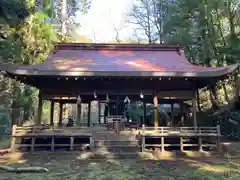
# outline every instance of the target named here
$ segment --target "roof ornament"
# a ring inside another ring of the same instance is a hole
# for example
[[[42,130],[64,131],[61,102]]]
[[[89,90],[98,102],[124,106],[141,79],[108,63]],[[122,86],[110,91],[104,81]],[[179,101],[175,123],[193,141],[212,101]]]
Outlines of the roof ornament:
[[[127,95],[124,100],[124,103],[130,104],[131,101],[130,100]]]
[[[109,103],[110,101],[109,95],[107,93],[106,95],[106,103]]]
[[[144,97],[144,95],[142,91],[140,93],[140,98],[143,99]]]
[[[78,95],[77,98],[77,103],[78,105],[81,104],[82,101],[80,95]]]
[[[93,94],[95,100],[96,98],[97,100],[97,95],[95,90]]]

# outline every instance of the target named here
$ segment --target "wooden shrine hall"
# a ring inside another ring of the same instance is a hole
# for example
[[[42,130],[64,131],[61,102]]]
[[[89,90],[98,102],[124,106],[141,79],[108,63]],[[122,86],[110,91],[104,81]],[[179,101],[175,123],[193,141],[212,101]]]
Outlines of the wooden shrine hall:
[[[115,103],[116,108],[115,115],[122,115],[120,106],[127,97],[132,101],[140,101],[144,102],[144,110],[143,125],[146,114],[146,103],[150,103],[154,104],[154,127],[158,128],[159,124],[158,117],[158,105],[168,102],[173,103],[180,103],[187,100],[192,100],[193,120],[193,127],[197,128],[198,124],[196,116],[196,90],[208,86],[215,85],[217,81],[225,78],[237,69],[239,65],[233,65],[222,67],[204,67],[191,64],[186,58],[183,49],[179,46],[152,44],[96,44],[74,43],[62,43],[56,45],[54,50],[42,64],[34,65],[24,65],[0,64],[0,70],[10,77],[20,81],[25,84],[35,87],[39,89],[39,101],[36,125],[41,125],[43,100],[48,100],[52,101],[51,110],[50,124],[53,125],[53,116],[54,102],[60,103],[59,124],[61,127],[62,113],[62,107],[64,103],[76,103],[78,108],[77,125],[81,123],[81,103],[89,103],[94,100],[100,103]],[[91,126],[90,116],[89,114],[87,126]]]
[[[23,66],[18,65],[2,64],[0,68],[3,71],[9,76],[39,89],[39,103],[38,116],[36,124],[41,124],[42,100],[50,100],[52,103],[51,123],[53,123],[53,110],[54,102],[59,102],[61,107],[63,103],[76,103],[79,97],[82,103],[89,103],[93,100],[97,100],[101,102],[105,102],[109,100],[116,103],[116,108],[127,96],[131,101],[140,100],[140,92],[145,96],[142,100],[146,103],[152,103],[156,104],[168,101],[173,101],[193,100],[193,108],[194,126],[197,126],[195,99],[195,91],[200,88],[213,85],[219,80],[225,77],[236,69],[237,65],[213,68],[209,67],[203,67],[190,64],[187,60],[182,49],[178,46],[151,44],[146,45],[140,44],[86,44],[68,43],[66,44],[58,44],[43,64]],[[158,121],[155,121],[155,126],[158,126]],[[82,122],[79,118],[77,122]],[[62,110],[59,115],[62,116]],[[89,121],[88,125],[92,124]],[[80,112],[80,106],[78,106]]]

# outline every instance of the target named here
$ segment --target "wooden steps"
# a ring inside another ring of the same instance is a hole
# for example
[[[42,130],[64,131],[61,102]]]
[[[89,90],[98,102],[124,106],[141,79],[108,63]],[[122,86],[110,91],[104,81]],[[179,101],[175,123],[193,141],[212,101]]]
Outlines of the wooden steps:
[[[136,140],[136,135],[132,133],[118,133],[110,131],[106,131],[104,132],[96,134],[98,135],[93,136],[94,146],[96,150],[104,154],[111,154],[115,156],[127,156],[125,157],[131,156],[129,157],[135,156],[133,157],[138,156],[138,154],[140,151],[139,140]]]

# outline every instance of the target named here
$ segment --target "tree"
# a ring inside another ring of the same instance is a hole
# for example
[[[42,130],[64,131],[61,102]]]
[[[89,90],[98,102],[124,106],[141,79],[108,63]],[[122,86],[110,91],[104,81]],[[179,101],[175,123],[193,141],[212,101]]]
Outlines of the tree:
[[[19,64],[38,64],[43,62],[53,47],[54,43],[60,40],[55,30],[56,30],[52,25],[54,23],[53,19],[61,18],[58,13],[61,8],[60,6],[55,13],[54,10],[55,5],[63,2],[59,0],[54,2],[57,4],[52,4],[53,1],[49,0],[39,1],[41,0],[24,0],[20,1],[16,0],[4,0],[0,2],[0,20],[1,24],[0,29],[0,62]],[[14,80],[4,77],[0,73],[0,108],[9,109],[8,113],[12,115],[12,123],[16,123],[22,111],[24,120],[27,120],[32,114],[37,103],[37,90],[33,88],[20,83]],[[71,20],[74,19],[75,13],[80,10],[84,14],[89,7],[89,1],[85,0],[78,1],[78,5],[76,0],[67,0],[68,5],[67,12],[67,18]],[[73,29],[71,25],[73,24],[69,23],[67,37],[72,37]],[[73,42],[73,39],[69,40]]]
[[[128,18],[127,22],[133,24],[137,25],[139,29],[143,30],[147,38],[149,43],[153,43],[157,40],[156,39],[154,36],[154,35],[156,32],[154,21],[154,13],[153,9],[155,1],[153,0],[138,0],[136,5],[135,3],[130,13],[128,14]]]
[[[168,15],[169,7],[172,4],[176,2],[173,0],[137,0],[137,2],[133,7],[131,11],[128,15],[128,20],[127,20],[129,23],[137,25],[139,27],[138,31],[143,31],[147,38],[149,43],[153,43],[157,42],[164,43],[164,28],[167,15]]]
[[[1,62],[19,64],[37,64],[42,62],[47,56],[53,47],[53,43],[57,41],[57,38],[53,28],[52,28],[51,24],[45,22],[44,20],[48,15],[44,8],[40,11],[35,11],[36,7],[33,1],[29,0],[24,1],[20,1],[24,4],[20,4],[12,2],[10,9],[17,9],[16,11],[9,11],[6,17],[2,16],[2,22],[6,22],[2,27],[1,32],[4,36],[1,36],[0,46]],[[24,118],[28,119],[33,111],[34,104],[36,104],[36,99],[37,91],[31,87],[22,84],[14,80],[6,78],[2,76],[0,80],[0,88],[6,90],[1,94],[1,98],[4,106],[7,109],[11,108],[12,119],[12,123],[16,123],[16,121],[19,117],[22,110]],[[25,15],[21,14],[21,10],[17,10],[20,9],[24,9]],[[15,14],[17,12],[22,15]],[[14,18],[17,16],[19,18]]]
[[[121,30],[123,30],[126,26],[125,18],[119,22],[115,23],[117,22],[114,22],[110,17],[110,21],[112,25],[113,30],[115,34],[114,40],[118,43],[121,43],[120,34]],[[111,10],[109,10],[109,14],[111,18]]]
[[[69,39],[65,37],[70,36],[75,36],[77,28],[78,30],[80,26],[80,23],[76,21],[76,13],[79,12],[83,14],[87,13],[87,10],[90,8],[91,4],[91,0],[56,0],[52,6],[55,10],[55,14],[54,18],[51,18],[50,21],[54,26],[57,32],[61,37],[62,40],[67,39]]]

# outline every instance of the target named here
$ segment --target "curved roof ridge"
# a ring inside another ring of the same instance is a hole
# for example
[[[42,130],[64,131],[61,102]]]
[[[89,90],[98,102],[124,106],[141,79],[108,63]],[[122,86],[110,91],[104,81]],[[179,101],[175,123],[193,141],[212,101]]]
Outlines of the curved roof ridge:
[[[57,43],[59,44],[55,45],[55,51],[62,50],[136,50],[134,51],[138,50],[145,51],[143,50],[152,51],[162,51],[160,50],[167,51],[178,51],[182,48],[178,45],[174,45],[160,44],[119,44],[98,43]]]

